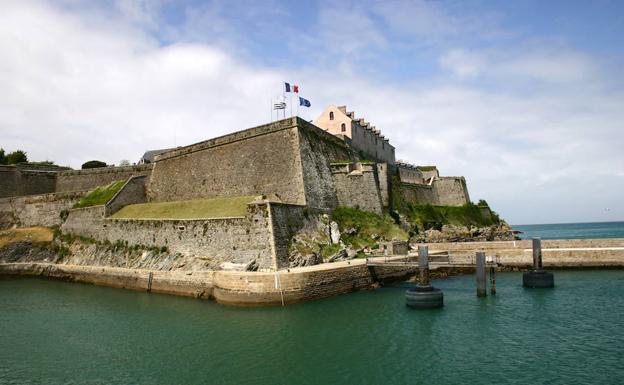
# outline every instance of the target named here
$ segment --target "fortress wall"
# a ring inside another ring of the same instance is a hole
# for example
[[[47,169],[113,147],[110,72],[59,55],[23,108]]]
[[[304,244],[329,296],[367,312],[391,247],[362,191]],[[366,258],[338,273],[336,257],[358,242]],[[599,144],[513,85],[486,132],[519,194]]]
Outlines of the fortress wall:
[[[338,203],[335,190],[333,177],[329,165],[332,162],[348,160],[352,160],[352,155],[349,149],[342,140],[330,134],[311,124],[299,119],[298,123],[300,127],[298,131],[300,155],[303,173],[303,179],[305,187],[305,204],[314,209],[329,210],[337,207]]]
[[[147,202],[146,191],[146,182],[147,176],[143,175],[131,177],[110,201],[106,205],[106,216],[110,216],[125,206],[132,204],[145,203]]]
[[[55,191],[55,187],[57,175],[56,171],[45,171],[23,170],[15,166],[0,165],[0,198],[21,196],[51,193]]]
[[[377,179],[383,207],[385,208],[389,207],[390,203],[389,182],[388,176],[389,170],[387,163],[376,163],[377,173]]]
[[[60,225],[61,221],[60,214],[62,210],[70,209],[83,196],[83,192],[75,192],[71,193],[58,193],[7,198],[0,199],[0,229],[14,227],[47,226]]]
[[[416,168],[397,167],[399,172],[400,181],[404,183],[419,184],[423,184],[424,182],[423,172]]]
[[[104,224],[105,206],[103,205],[74,209],[70,210],[67,218],[61,226],[62,232],[92,238],[98,240],[104,241],[107,233]]]
[[[268,209],[266,204],[251,204],[246,217],[219,218],[196,220],[132,220],[104,218],[104,206],[97,206],[88,208],[71,210],[67,219],[61,228],[63,232],[90,237],[102,241],[107,240],[114,243],[118,241],[127,242],[128,246],[137,245],[165,247],[172,253],[179,253],[185,256],[193,256],[210,259],[216,269],[222,262],[247,263],[256,260],[261,269],[273,269],[273,252]]]
[[[435,179],[433,185],[438,198],[439,205],[460,206],[470,202],[466,183],[464,177],[441,177]]]
[[[81,170],[77,170],[65,171],[58,173],[58,177],[56,183],[56,192],[83,191],[90,190],[96,187],[109,184],[114,181],[121,180],[126,180],[132,176],[141,175],[149,176],[152,170],[153,164],[147,164],[143,165],[118,167],[109,167]]]
[[[302,227],[304,223],[304,212],[305,206],[282,204],[273,202],[269,204],[271,212],[271,222],[274,246],[275,250],[276,260],[275,269],[285,268],[289,266],[289,248],[292,238]]]
[[[376,166],[366,164],[356,163],[354,164],[336,164],[332,165],[332,170],[337,198],[339,206],[355,207],[365,211],[369,211],[382,215],[383,207],[378,181],[376,175]],[[356,169],[351,171],[352,167]]]
[[[296,119],[292,118],[253,128],[167,152],[156,157],[154,169],[148,185],[148,201],[165,201],[267,194],[276,193],[282,201],[295,204],[306,204],[298,146],[298,137],[296,127]]]
[[[427,204],[438,205],[439,201],[437,193],[433,186],[427,185],[411,184],[401,183],[399,187],[399,193],[403,201],[411,203],[420,204]]]

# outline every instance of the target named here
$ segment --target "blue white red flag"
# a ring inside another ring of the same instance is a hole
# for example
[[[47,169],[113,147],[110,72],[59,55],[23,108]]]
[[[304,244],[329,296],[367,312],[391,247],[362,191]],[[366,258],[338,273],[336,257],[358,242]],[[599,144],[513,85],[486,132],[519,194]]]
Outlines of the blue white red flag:
[[[286,82],[284,83],[285,87],[285,92],[290,92],[297,93],[299,92],[299,88],[298,85],[292,85],[289,83]]]

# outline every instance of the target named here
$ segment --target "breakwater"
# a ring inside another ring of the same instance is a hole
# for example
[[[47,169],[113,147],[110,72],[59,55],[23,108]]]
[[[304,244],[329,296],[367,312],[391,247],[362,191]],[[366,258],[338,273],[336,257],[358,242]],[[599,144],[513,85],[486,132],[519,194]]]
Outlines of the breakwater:
[[[282,305],[329,297],[345,293],[377,287],[381,283],[405,280],[416,275],[417,269],[416,264],[401,264],[408,256],[398,256],[389,258],[380,257],[367,259],[360,259],[268,272],[224,271],[157,271],[99,266],[87,266],[41,263],[12,263],[0,264],[0,275],[17,276],[35,276],[121,288],[215,300],[220,303],[234,305]],[[429,244],[432,257],[431,268],[438,278],[472,271],[475,251],[483,251],[489,256],[495,257],[502,270],[529,268],[532,262],[530,241],[509,241],[505,242],[485,242],[438,244]],[[543,241],[544,266],[550,268],[567,268],[624,267],[624,239]]]

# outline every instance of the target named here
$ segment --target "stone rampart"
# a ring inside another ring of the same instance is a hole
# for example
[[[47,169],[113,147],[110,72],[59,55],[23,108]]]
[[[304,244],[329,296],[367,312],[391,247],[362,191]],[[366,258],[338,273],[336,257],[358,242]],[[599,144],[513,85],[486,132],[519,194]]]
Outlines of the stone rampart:
[[[132,176],[144,175],[149,176],[152,170],[153,164],[144,164],[144,165],[117,167],[107,167],[91,169],[65,171],[58,173],[56,184],[56,191],[61,192],[82,191],[94,189],[96,187],[106,185],[114,181],[121,180],[126,180]]]
[[[272,238],[272,243],[274,248],[275,262],[273,269],[279,269],[289,267],[289,249],[292,237],[301,229],[304,223],[306,206],[284,204],[271,202],[269,203]]]
[[[105,218],[105,205],[71,210],[67,219],[61,228],[63,232],[89,237],[100,241],[123,242],[130,246],[137,245],[152,247],[165,248],[172,253],[209,259],[215,267],[224,262],[247,264],[255,260],[260,269],[274,269],[274,246],[268,204],[249,204],[246,217],[217,218],[194,220],[146,220]]]
[[[299,141],[299,158],[302,165],[303,179],[305,191],[305,202],[311,209],[328,210],[337,207],[338,203],[334,186],[334,180],[329,166],[331,162],[353,160],[353,155],[343,141],[313,125],[299,119],[297,123],[299,127],[298,131]]]
[[[147,203],[146,190],[146,184],[147,176],[143,175],[131,177],[124,185],[106,204],[106,210],[105,215],[109,216],[118,211],[126,205],[143,203]]]
[[[265,195],[276,194],[284,203],[305,204],[305,196],[298,147],[298,138],[294,119],[286,119],[275,123],[254,128],[167,152],[156,157],[154,168],[148,187],[148,200],[154,202],[252,195]]]
[[[157,202],[164,201],[255,195],[275,195],[284,203],[310,206],[314,209],[332,209],[337,205],[329,163],[338,160],[350,159],[350,150],[341,140],[298,118],[290,118],[284,120],[238,132],[167,152],[157,156],[148,187],[148,200]]]
[[[433,184],[437,197],[439,205],[456,206],[461,206],[470,202],[470,200],[466,184],[464,177],[450,177],[447,176],[435,178]]]
[[[83,192],[73,192],[71,193],[58,193],[6,198],[0,199],[0,229],[15,227],[44,226],[52,226],[61,224],[61,211],[69,209],[76,203],[77,203],[84,194]]]
[[[354,207],[381,215],[383,211],[383,205],[377,173],[377,168],[375,164],[352,163],[345,164],[343,163],[335,163],[331,165],[335,188],[339,206]]]
[[[439,205],[439,200],[436,191],[432,185],[416,184],[401,183],[399,186],[399,194],[401,194],[401,199],[406,202],[410,203],[421,204],[426,204]]]
[[[57,172],[45,170],[32,170],[27,168],[14,166],[0,165],[0,198],[52,193],[55,191]]]

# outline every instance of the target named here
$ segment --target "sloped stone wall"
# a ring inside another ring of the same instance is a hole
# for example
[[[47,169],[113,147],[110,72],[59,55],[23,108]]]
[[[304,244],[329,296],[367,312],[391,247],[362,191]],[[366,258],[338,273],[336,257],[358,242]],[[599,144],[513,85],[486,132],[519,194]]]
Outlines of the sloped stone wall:
[[[76,203],[77,203],[84,194],[83,192],[75,192],[71,193],[58,193],[6,198],[0,199],[0,229],[15,227],[46,226],[60,225],[62,220],[60,215],[61,211],[69,209]]]
[[[121,180],[126,180],[132,176],[143,175],[149,176],[153,167],[152,163],[143,165],[120,167],[108,167],[92,169],[64,171],[59,173],[56,182],[56,192],[62,192],[83,191],[90,190],[96,187],[106,185],[114,181]]]
[[[292,118],[242,131],[168,152],[156,157],[154,168],[148,187],[148,201],[166,201],[251,195],[265,195],[276,194],[284,203],[305,204],[305,197],[299,153],[296,119]]]

